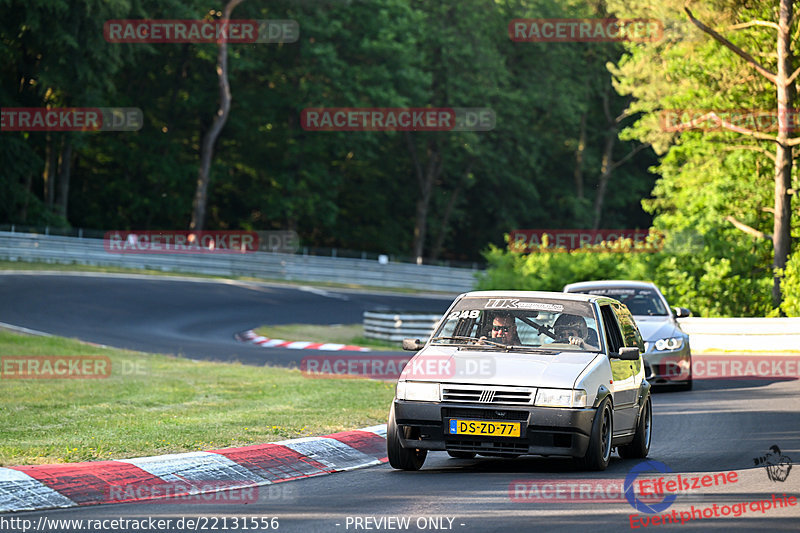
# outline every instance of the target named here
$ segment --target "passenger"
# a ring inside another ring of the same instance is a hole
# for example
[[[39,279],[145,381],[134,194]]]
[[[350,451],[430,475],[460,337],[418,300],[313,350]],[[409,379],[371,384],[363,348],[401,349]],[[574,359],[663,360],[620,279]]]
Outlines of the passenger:
[[[599,347],[589,343],[589,331],[584,318],[580,316],[567,314],[562,314],[555,322],[554,327],[554,331],[556,338],[556,342],[567,343],[586,350],[598,351]]]

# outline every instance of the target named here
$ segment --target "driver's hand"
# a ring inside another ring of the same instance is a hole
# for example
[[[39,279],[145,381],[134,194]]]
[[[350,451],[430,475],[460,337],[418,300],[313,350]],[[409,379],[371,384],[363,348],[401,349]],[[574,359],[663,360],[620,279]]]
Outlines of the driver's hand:
[[[488,338],[485,336],[481,336],[478,340],[478,344],[485,344],[485,342],[484,341]]]
[[[570,338],[569,336],[569,344],[574,345],[575,345],[582,348],[584,345],[584,341],[582,338],[578,337],[571,336]]]

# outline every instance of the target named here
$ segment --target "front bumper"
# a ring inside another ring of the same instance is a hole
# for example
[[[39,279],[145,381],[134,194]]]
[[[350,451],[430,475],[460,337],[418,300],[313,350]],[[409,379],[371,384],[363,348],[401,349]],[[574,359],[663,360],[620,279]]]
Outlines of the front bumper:
[[[584,457],[588,446],[596,408],[577,409],[524,406],[491,406],[475,404],[394,400],[395,420],[399,428],[400,440],[403,447],[431,450],[459,451],[501,456],[534,455]],[[450,418],[469,420],[521,422],[521,437],[514,437],[460,435],[450,434],[446,428]]]
[[[656,386],[660,385],[681,384],[690,382],[692,378],[691,359],[690,349],[687,341],[685,341],[683,346],[678,351],[656,351],[651,343],[648,351],[644,354],[643,358],[645,365],[645,378],[652,384]]]

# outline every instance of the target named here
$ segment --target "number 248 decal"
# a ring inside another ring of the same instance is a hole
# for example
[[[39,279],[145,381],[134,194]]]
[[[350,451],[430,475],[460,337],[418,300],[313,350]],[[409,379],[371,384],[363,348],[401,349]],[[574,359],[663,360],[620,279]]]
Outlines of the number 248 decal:
[[[477,318],[481,315],[479,310],[464,310],[462,311],[454,311],[448,316],[448,320],[457,319],[462,318],[460,319],[471,318]]]

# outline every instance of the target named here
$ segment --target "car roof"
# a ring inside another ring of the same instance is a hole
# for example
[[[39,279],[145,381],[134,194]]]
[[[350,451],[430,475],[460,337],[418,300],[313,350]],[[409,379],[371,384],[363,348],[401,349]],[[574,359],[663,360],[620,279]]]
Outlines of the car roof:
[[[598,280],[594,281],[590,281],[573,283],[569,284],[564,287],[564,292],[568,292],[571,290],[580,290],[598,288],[608,288],[612,287],[617,288],[650,288],[658,291],[657,287],[653,282],[630,280]]]
[[[560,300],[593,302],[601,299],[608,299],[603,295],[594,295],[574,293],[539,291],[532,291],[497,290],[493,291],[474,291],[462,294],[461,297],[479,297],[502,298],[516,297],[517,298],[542,298]]]

